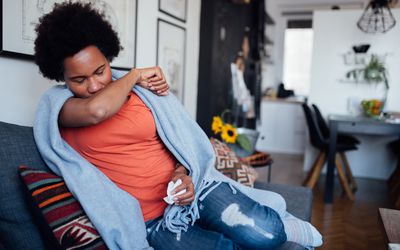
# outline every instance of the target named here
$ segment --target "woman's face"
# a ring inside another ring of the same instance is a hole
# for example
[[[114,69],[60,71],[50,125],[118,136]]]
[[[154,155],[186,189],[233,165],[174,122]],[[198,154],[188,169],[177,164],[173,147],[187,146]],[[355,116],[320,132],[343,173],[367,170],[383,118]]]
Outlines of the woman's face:
[[[88,98],[108,85],[112,80],[111,70],[108,61],[100,50],[95,46],[88,46],[72,56],[64,59],[64,78],[66,83],[70,90],[74,93],[76,97],[83,98]]]

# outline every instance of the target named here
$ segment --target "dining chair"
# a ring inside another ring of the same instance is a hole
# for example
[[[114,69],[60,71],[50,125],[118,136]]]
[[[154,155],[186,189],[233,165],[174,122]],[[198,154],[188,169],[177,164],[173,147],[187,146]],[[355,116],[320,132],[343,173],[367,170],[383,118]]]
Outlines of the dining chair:
[[[327,155],[329,144],[329,139],[324,138],[319,128],[317,123],[316,118],[311,109],[306,103],[303,103],[302,106],[304,112],[309,133],[310,141],[311,145],[320,151],[305,179],[303,185],[308,187],[312,189],[315,185],[319,178],[321,174],[322,169],[324,165],[327,161]],[[349,183],[347,170],[344,169],[341,161],[348,163],[345,153],[346,151],[355,150],[358,148],[353,144],[337,143],[336,149],[335,160],[335,166],[338,176],[341,185],[344,191],[350,200],[354,200],[353,192],[350,186],[352,185],[351,180]]]
[[[329,127],[320,110],[316,104],[312,104],[312,105],[317,123],[318,126],[324,139],[329,140],[330,136],[330,131]],[[344,152],[339,152],[340,156],[341,157],[345,167],[346,173],[346,175],[351,186],[353,191],[356,191],[358,187],[354,177],[351,170],[348,160]],[[340,144],[354,145],[355,146],[361,142],[355,137],[354,136],[342,133],[338,133],[337,138],[337,143]]]
[[[312,104],[313,109],[314,111],[318,126],[324,138],[329,139],[330,133],[329,127],[320,110],[316,104]],[[347,143],[354,144],[359,144],[360,142],[356,137],[346,134],[342,133],[338,133],[337,139],[338,143],[342,143],[349,144]]]

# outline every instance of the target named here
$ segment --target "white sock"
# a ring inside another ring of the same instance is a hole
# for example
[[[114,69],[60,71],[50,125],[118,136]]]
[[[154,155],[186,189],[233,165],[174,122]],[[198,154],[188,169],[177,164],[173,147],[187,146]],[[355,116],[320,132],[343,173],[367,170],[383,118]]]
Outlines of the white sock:
[[[317,247],[322,245],[322,238],[321,234],[317,231],[315,227],[308,222],[299,219],[293,216],[283,217],[282,219],[287,237],[287,241],[291,241],[299,244],[305,247]]]

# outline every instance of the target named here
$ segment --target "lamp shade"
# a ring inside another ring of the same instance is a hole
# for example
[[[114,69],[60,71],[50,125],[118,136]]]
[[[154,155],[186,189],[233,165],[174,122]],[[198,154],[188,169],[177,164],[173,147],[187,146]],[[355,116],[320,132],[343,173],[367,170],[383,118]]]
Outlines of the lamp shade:
[[[393,16],[389,6],[390,0],[371,0],[368,4],[363,13],[361,17],[357,23],[357,26],[363,31],[367,33],[384,33],[388,31],[395,26],[396,22],[395,18]]]

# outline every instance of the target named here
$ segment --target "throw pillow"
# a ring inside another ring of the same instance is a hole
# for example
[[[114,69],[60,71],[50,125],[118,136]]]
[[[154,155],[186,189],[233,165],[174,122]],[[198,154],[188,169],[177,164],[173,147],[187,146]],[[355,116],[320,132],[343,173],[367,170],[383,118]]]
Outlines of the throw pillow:
[[[228,177],[234,180],[247,186],[253,187],[254,183],[258,176],[258,174],[254,168],[249,165],[244,163],[240,159],[230,147],[226,144],[212,137],[210,140],[213,147],[216,155],[216,159],[215,168],[222,173]]]
[[[49,227],[44,233],[52,232],[61,248],[66,249],[94,249],[98,250],[107,248],[104,242],[98,232],[90,221],[79,203],[69,191],[63,179],[53,174],[43,171],[30,169],[24,166],[20,166],[19,171],[23,181],[27,187],[34,206],[39,209],[44,220]]]

